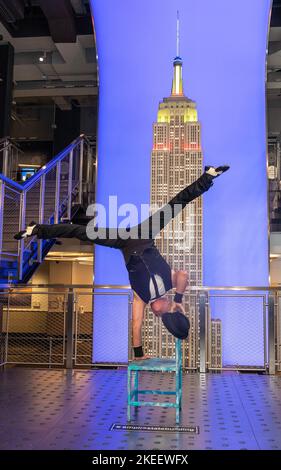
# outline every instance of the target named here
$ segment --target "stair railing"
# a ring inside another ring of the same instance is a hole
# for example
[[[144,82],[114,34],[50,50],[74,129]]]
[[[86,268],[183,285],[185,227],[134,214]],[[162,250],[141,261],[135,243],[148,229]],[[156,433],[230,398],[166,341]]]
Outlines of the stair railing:
[[[18,164],[19,158],[24,152],[13,142],[9,138],[0,139],[0,160],[2,164],[2,174],[13,180],[16,179],[16,175]]]
[[[58,223],[64,220],[71,220],[75,212],[83,202],[90,202],[86,193],[94,182],[95,176],[95,158],[93,145],[86,136],[82,135],[73,142],[25,182],[20,184],[0,173],[0,260],[13,261],[17,260],[17,280],[21,281],[25,279],[25,274],[34,263],[40,263],[53,242],[38,240],[32,237],[18,241],[14,240],[12,234],[24,229],[33,220],[38,223]]]

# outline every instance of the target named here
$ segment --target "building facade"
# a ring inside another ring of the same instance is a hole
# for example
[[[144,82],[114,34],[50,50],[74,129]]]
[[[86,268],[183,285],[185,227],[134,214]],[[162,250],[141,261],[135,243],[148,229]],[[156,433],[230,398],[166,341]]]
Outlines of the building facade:
[[[164,205],[183,188],[190,184],[202,174],[203,165],[201,143],[201,127],[197,114],[196,103],[185,96],[183,91],[182,68],[182,60],[178,55],[174,60],[174,72],[171,95],[160,102],[158,110],[157,120],[153,125],[153,147],[151,155],[151,185],[150,202],[152,209]],[[185,269],[189,272],[189,286],[202,286],[203,261],[202,254],[203,222],[202,198],[198,198],[192,202],[172,221],[165,227],[156,239],[156,244],[161,253],[174,270]],[[159,320],[148,310],[145,320],[144,335],[144,345],[148,354],[163,356],[173,354],[173,338],[166,333]],[[189,340],[184,343],[183,359],[185,367],[195,369],[198,364],[198,350],[199,346],[198,337],[198,309],[196,305],[196,295],[187,293],[184,299],[184,305],[191,324]]]

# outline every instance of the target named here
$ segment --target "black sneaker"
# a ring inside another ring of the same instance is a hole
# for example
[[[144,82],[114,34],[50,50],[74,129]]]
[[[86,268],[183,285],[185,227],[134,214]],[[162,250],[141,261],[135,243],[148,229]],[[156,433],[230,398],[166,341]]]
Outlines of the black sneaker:
[[[14,235],[14,239],[19,240],[24,239],[33,235],[32,234],[34,228],[37,224],[36,222],[32,221],[28,224],[28,225],[26,229],[21,231]]]
[[[223,173],[229,170],[230,166],[226,165],[223,165],[216,168],[211,166],[205,166],[205,172],[210,175],[214,178],[218,177],[219,176]]]

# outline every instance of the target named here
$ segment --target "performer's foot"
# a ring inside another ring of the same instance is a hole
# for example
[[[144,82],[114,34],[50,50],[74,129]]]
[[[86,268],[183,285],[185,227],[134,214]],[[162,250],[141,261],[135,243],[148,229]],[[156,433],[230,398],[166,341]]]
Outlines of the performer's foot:
[[[26,229],[21,231],[14,235],[14,239],[19,240],[24,239],[28,237],[32,236],[32,233],[35,226],[37,225],[36,222],[32,221],[28,224],[28,225]]]
[[[205,172],[210,175],[214,178],[218,177],[219,176],[223,173],[227,171],[227,170],[231,167],[227,165],[223,165],[216,168],[211,166],[205,166]]]

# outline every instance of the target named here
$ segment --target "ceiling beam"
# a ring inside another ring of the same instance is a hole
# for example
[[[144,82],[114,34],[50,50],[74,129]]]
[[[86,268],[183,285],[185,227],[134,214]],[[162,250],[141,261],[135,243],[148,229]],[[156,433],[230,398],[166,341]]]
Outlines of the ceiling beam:
[[[267,76],[267,79],[268,83],[271,82],[281,81],[281,71],[278,71],[274,72],[269,72]],[[281,64],[280,67],[281,69]]]
[[[60,96],[61,97],[54,97],[53,100],[57,107],[59,107],[62,111],[71,110],[72,110],[72,105],[68,99],[64,97]]]
[[[94,87],[69,87],[41,89],[18,89],[20,90],[15,89],[13,95],[14,98],[24,98],[47,97],[64,97],[87,96],[97,96],[98,92],[98,88],[93,86]]]
[[[39,3],[42,10],[48,21],[50,31],[52,38],[55,43],[71,43],[76,42],[76,26],[74,14],[69,0],[59,0],[61,1],[53,0],[39,0]]]
[[[281,81],[277,81],[275,82],[267,82],[267,89],[281,89]]]
[[[70,0],[71,2],[72,7],[77,15],[85,15],[87,12],[84,4],[82,0]]]
[[[281,41],[276,41],[272,42],[269,42],[268,49],[268,55],[270,55],[275,54],[275,53],[280,51],[281,49]]]

